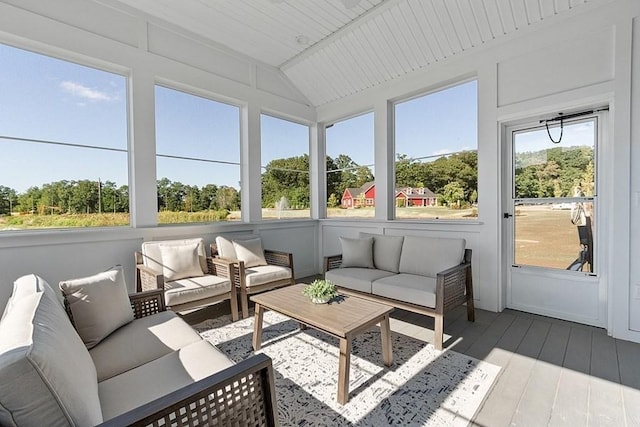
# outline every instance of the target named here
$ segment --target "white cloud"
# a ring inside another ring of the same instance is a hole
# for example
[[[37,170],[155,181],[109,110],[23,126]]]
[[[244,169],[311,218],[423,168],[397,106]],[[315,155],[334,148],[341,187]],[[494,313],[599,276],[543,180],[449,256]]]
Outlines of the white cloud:
[[[70,81],[64,81],[60,83],[60,87],[67,92],[74,96],[86,99],[90,101],[98,102],[101,101],[112,101],[116,99],[116,97],[104,92],[84,86],[84,85]]]

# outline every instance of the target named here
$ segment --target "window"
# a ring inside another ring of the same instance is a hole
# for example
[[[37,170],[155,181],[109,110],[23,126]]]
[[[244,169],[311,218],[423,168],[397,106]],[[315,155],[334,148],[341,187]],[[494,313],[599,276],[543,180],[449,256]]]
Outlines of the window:
[[[373,170],[374,162],[374,113],[369,113],[338,122],[326,128],[326,139],[327,169],[326,173],[327,197],[327,218],[352,218],[375,217],[375,190]]]
[[[309,130],[308,126],[303,125],[263,114],[261,118],[261,155],[263,168],[262,177],[262,219],[310,218],[310,183],[309,160]]]
[[[395,193],[396,219],[445,219],[460,220],[477,218],[477,84],[475,80],[394,105],[395,107]]]
[[[129,212],[127,148],[127,80],[124,76],[0,44],[0,147],[2,154],[0,162],[0,230],[116,226],[129,224]]]
[[[237,107],[161,86],[156,86],[155,92],[156,104],[156,131],[158,206],[158,224],[240,220],[240,109]]]

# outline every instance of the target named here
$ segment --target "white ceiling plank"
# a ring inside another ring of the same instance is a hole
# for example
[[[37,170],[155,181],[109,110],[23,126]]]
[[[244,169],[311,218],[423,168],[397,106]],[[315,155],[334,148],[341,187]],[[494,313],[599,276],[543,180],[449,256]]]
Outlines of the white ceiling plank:
[[[498,36],[506,34],[506,30],[502,21],[498,7],[497,0],[480,0],[483,2],[489,23],[491,27],[494,38]]]
[[[576,7],[585,3],[585,0],[570,0],[570,7]]]
[[[470,34],[470,29],[468,24],[465,20],[463,16],[457,0],[450,0],[444,3],[448,11],[455,30],[458,36],[462,49],[466,50],[470,49],[473,45]],[[475,22],[472,20],[471,24],[475,27]]]
[[[556,14],[555,1],[553,0],[540,0],[540,4],[542,19],[543,19],[547,18]]]
[[[373,22],[370,22],[365,25],[361,25],[360,29],[365,37],[361,38],[356,38],[356,45],[363,47],[357,54],[366,59],[361,60],[363,64],[367,64],[367,73],[371,76],[370,80],[371,84],[378,84],[387,80],[395,73],[395,61],[392,61],[387,55],[388,44],[383,44],[378,40],[379,32]]]
[[[475,15],[474,11],[469,0],[456,0],[459,9],[463,20],[467,29],[467,32],[469,36],[471,45],[474,46],[479,46],[483,41],[478,20]]]
[[[409,28],[404,20],[398,7],[394,7],[389,10],[387,22],[388,22],[391,36],[390,38],[395,40],[399,47],[407,63],[408,67],[404,69],[405,73],[412,71],[418,68],[424,61],[412,35]]]
[[[529,24],[525,5],[524,0],[510,0],[514,21],[516,29],[524,28],[528,26]]]
[[[447,7],[444,0],[432,0],[433,5],[436,12],[436,16],[444,33],[453,53],[457,53],[463,50],[459,34],[457,32]]]
[[[427,17],[424,7],[424,0],[409,0],[409,4],[411,8],[416,16],[416,18],[421,24],[420,26],[432,52],[436,61],[443,59],[445,56],[435,34],[434,30]]]
[[[442,52],[444,58],[451,56],[454,52],[450,44],[439,19],[432,0],[426,0],[421,2],[422,3],[427,21],[432,29]]]
[[[396,76],[401,75],[401,68],[398,64],[398,60],[385,39],[385,37],[380,34],[380,30],[378,26],[375,22],[372,21],[361,27],[366,37],[366,41],[370,44],[373,49],[367,51],[368,54],[379,58],[387,72],[384,76],[383,81],[389,80]]]
[[[348,51],[348,47],[344,45],[343,39],[339,39],[331,46],[333,54],[336,56],[341,64],[341,69],[346,83],[349,87],[348,93],[354,93],[361,89],[361,77],[352,72],[344,72],[344,70],[357,70],[357,64],[354,64],[353,56],[347,55]]]
[[[542,20],[542,14],[540,0],[525,0],[525,6],[529,24],[532,24],[541,20]]]
[[[470,4],[477,22],[481,38],[483,42],[486,42],[493,39],[494,35],[490,24],[488,18],[486,9],[485,9],[483,1],[470,0],[466,0]]]
[[[355,31],[347,36],[348,41],[350,40],[353,46],[352,51],[354,57],[358,59],[358,64],[366,64],[369,73],[371,82],[375,85],[381,84],[390,73],[386,68],[379,55],[371,55],[369,53],[372,48],[367,37],[363,27],[355,28]]]
[[[556,12],[558,13],[566,11],[570,9],[570,4],[569,0],[556,0]]]
[[[506,34],[514,31],[517,29],[514,18],[511,4],[511,0],[498,0],[496,1],[500,15],[501,20]]]
[[[414,12],[413,11],[409,2],[404,2],[399,4],[399,11],[410,30],[413,38],[423,60],[423,66],[435,62],[435,57],[425,36]]]

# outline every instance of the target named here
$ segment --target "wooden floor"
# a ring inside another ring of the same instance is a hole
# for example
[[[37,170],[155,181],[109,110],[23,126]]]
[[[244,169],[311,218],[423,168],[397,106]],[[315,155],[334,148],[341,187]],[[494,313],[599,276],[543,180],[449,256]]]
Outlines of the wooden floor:
[[[470,425],[488,427],[513,426],[640,426],[640,345],[612,338],[602,329],[511,310],[498,313],[476,310],[476,322],[466,321],[466,309],[461,307],[445,316],[445,347],[501,367],[501,372],[493,388]],[[433,343],[433,321],[428,317],[396,309],[392,314],[391,330]],[[195,323],[215,313],[205,312],[186,315],[188,321]]]

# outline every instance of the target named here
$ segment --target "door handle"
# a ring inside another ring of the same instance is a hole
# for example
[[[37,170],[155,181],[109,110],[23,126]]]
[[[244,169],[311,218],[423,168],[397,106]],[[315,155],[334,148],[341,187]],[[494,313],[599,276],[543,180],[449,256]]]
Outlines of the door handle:
[[[504,213],[503,216],[504,219],[509,219],[507,218],[513,217],[513,215],[509,213]]]

